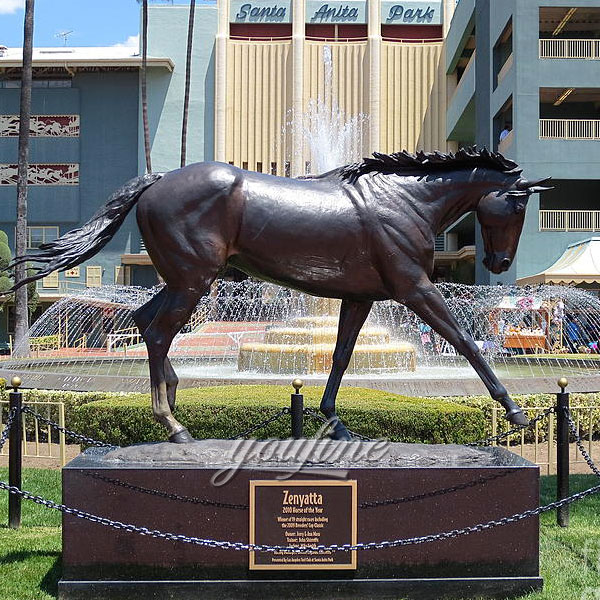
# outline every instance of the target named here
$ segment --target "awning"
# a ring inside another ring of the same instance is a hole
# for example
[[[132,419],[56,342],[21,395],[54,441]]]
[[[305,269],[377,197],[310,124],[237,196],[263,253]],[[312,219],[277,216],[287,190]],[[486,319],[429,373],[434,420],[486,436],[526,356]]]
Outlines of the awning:
[[[542,306],[542,300],[531,296],[504,296],[495,308],[510,310],[539,310]]]
[[[520,285],[561,284],[600,283],[600,237],[593,237],[586,240],[569,245],[561,257],[551,266],[544,271],[535,275],[518,279],[516,283]]]

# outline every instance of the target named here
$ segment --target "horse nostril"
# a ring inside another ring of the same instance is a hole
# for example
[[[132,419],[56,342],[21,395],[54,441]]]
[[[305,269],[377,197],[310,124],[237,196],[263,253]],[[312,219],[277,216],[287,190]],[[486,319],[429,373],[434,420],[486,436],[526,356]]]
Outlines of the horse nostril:
[[[506,258],[501,261],[501,268],[504,270],[508,270],[508,269],[511,265],[511,260],[507,258]]]

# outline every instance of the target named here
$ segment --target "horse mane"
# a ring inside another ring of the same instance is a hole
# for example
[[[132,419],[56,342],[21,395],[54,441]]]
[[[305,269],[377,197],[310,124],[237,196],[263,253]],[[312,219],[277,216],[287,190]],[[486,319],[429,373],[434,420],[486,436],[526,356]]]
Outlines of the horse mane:
[[[498,152],[491,152],[486,148],[479,149],[474,147],[462,148],[455,153],[429,152],[420,151],[415,154],[403,151],[390,154],[374,153],[372,157],[368,157],[359,162],[342,167],[338,172],[342,179],[354,182],[361,176],[372,172],[389,173],[400,173],[404,171],[422,171],[427,173],[444,170],[473,169],[478,167],[487,168],[509,174],[520,174],[522,171],[515,162],[508,159]]]

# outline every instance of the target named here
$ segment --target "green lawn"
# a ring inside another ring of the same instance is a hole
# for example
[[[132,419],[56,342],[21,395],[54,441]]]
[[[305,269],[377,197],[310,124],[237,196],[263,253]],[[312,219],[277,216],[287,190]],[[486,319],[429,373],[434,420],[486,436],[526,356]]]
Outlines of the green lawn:
[[[574,505],[571,510],[571,527],[563,530],[555,525],[555,513],[543,515],[541,529],[542,574],[545,580],[545,587],[543,592],[526,596],[527,600],[595,600],[600,597],[600,496],[594,496]],[[55,511],[24,501],[23,508],[23,528],[17,532],[7,529],[7,504],[6,493],[0,491],[0,600],[44,600],[56,598],[57,581],[60,576],[60,515]],[[23,487],[28,490],[56,500],[60,500],[60,472],[34,469],[25,469]],[[548,503],[554,499],[555,477],[542,477],[542,503]],[[596,477],[574,475],[571,484],[573,491],[582,490],[597,483]],[[7,481],[7,469],[0,468],[0,480]]]

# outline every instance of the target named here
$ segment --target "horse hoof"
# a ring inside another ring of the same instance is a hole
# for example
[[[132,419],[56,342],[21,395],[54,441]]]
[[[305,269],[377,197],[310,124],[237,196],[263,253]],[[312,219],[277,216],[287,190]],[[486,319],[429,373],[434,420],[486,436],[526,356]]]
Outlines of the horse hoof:
[[[529,425],[529,420],[520,408],[516,408],[506,412],[505,418],[514,425],[521,426],[525,426]]]
[[[194,442],[194,438],[190,434],[185,428],[175,433],[169,437],[169,442],[174,443],[178,443],[178,444]]]
[[[353,441],[348,431],[345,426],[340,424],[329,434],[329,438],[333,440],[340,441]]]

